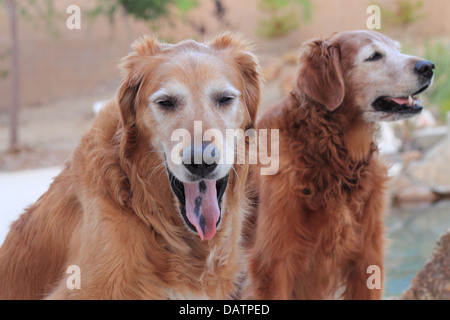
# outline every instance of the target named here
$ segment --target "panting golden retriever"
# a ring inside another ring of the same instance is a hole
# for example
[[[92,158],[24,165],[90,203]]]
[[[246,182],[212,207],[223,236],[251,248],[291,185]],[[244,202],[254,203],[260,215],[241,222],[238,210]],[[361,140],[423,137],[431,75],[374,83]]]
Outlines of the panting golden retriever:
[[[256,175],[259,194],[259,202],[254,241],[249,260],[249,279],[243,295],[247,298],[268,299],[323,299],[334,298],[357,299],[381,299],[382,293],[384,244],[383,239],[383,213],[385,206],[386,168],[377,158],[377,149],[374,139],[375,121],[405,119],[421,112],[420,100],[415,96],[427,89],[432,83],[434,66],[432,62],[400,53],[398,43],[379,33],[367,31],[341,32],[325,40],[312,40],[304,45],[293,90],[282,102],[263,116],[256,126],[260,129],[279,129],[279,170],[277,174],[264,176]]]
[[[234,34],[226,33],[204,44],[189,40],[174,45],[157,42],[156,38],[144,37],[134,43],[132,52],[123,61],[124,78],[115,98],[99,113],[91,130],[87,133],[59,176],[54,181],[48,191],[14,223],[0,251],[0,299],[169,299],[202,298],[224,299],[232,296],[241,270],[242,250],[240,246],[242,224],[247,206],[246,187],[248,164],[229,164],[217,160],[225,153],[233,152],[232,146],[217,139],[204,139],[203,132],[212,128],[224,133],[226,129],[244,129],[253,127],[260,96],[260,80],[258,62],[247,43]],[[173,133],[178,130],[196,140],[200,134],[200,145]]]

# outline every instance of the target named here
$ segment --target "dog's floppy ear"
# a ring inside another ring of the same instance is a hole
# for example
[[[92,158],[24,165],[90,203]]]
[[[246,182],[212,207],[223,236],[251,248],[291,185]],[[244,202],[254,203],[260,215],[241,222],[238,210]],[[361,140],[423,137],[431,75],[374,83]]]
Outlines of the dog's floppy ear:
[[[247,127],[249,128],[253,128],[255,124],[256,116],[260,102],[260,96],[261,76],[259,63],[257,58],[252,52],[252,46],[239,35],[230,32],[226,32],[212,40],[210,44],[211,47],[217,50],[225,50],[233,59],[241,73],[244,83],[244,87],[243,98],[249,112],[250,122]]]
[[[314,40],[306,45],[306,48],[301,55],[297,78],[297,89],[303,92],[309,97],[325,106],[328,110],[332,111],[339,107],[343,101],[345,93],[345,87],[340,59],[340,50],[338,46],[323,40]]]
[[[160,46],[156,38],[145,36],[132,43],[132,51],[127,57],[123,58],[120,66],[124,74],[121,84],[117,93],[117,103],[119,107],[122,129],[121,147],[123,154],[126,158],[130,157],[134,149],[137,144],[138,134],[136,126],[136,110],[138,102],[138,95],[144,76],[146,68],[149,65],[150,57],[160,51]]]

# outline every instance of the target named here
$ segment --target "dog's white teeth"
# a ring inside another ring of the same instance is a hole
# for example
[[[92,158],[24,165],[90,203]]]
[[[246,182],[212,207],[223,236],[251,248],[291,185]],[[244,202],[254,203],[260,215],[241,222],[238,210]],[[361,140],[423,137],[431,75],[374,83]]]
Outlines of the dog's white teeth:
[[[408,105],[411,106],[416,106],[420,105],[421,101],[420,97],[419,99],[418,99],[411,95],[409,95],[408,98]]]
[[[414,98],[414,102],[413,105],[416,106],[420,106],[421,102],[421,98],[422,98],[420,94],[419,98]]]

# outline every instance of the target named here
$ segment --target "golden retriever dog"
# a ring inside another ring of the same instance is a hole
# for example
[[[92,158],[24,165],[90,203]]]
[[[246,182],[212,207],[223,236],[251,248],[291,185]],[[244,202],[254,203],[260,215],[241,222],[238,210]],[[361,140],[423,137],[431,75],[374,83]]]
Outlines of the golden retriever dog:
[[[86,134],[61,173],[57,176],[47,192],[14,223],[0,251],[0,299],[182,299],[201,298],[224,299],[234,295],[236,281],[241,272],[242,250],[240,245],[242,224],[248,204],[245,189],[249,166],[245,164],[237,165],[217,161],[227,152],[233,152],[232,145],[202,135],[207,130],[245,129],[253,127],[260,97],[260,79],[258,63],[247,42],[232,33],[224,33],[206,44],[188,40],[175,44],[160,43],[153,37],[144,37],[132,44],[133,52],[124,58],[122,66],[125,75],[115,98],[99,113],[91,130]],[[178,134],[174,135],[177,130],[200,141],[194,144]]]
[[[432,84],[434,66],[432,62],[400,53],[398,43],[379,33],[367,31],[340,32],[325,40],[315,39],[305,44],[301,53],[297,75],[291,93],[278,105],[264,114],[257,124],[258,129],[279,129],[279,172],[274,175],[256,175],[259,197],[256,231],[249,259],[249,279],[243,294],[244,298],[267,299],[380,299],[382,295],[384,240],[383,212],[385,208],[386,168],[377,158],[377,148],[374,140],[375,122],[405,119],[420,113],[423,108],[417,96]]]

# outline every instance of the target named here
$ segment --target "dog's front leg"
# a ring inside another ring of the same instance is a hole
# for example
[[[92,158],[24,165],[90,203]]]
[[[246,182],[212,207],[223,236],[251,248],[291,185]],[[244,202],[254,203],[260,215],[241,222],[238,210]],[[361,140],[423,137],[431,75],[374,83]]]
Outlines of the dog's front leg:
[[[263,178],[270,181],[261,185],[259,196],[260,200],[254,238],[254,243],[249,255],[249,275],[248,284],[244,291],[243,297],[247,299],[271,299],[280,300],[293,299],[296,283],[295,279],[304,265],[298,254],[299,246],[298,235],[294,226],[298,226],[299,210],[291,200],[286,195],[289,191],[282,188],[275,189],[271,186],[284,184],[277,183],[277,179],[286,179],[280,175]]]
[[[375,182],[375,186],[365,205],[362,215],[362,229],[361,233],[363,246],[360,259],[354,262],[353,269],[347,280],[347,287],[345,295],[345,299],[369,300],[378,300],[382,298],[384,275],[384,228],[383,217],[385,210],[386,202],[384,188],[384,181],[383,177],[379,177]]]

